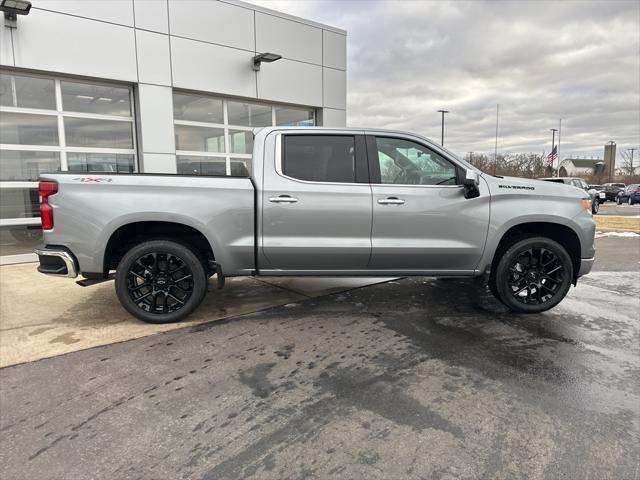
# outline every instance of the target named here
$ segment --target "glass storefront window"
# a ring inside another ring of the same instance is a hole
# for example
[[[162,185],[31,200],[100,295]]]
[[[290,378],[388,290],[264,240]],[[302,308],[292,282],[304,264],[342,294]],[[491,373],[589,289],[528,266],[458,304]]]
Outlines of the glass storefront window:
[[[14,99],[12,85],[12,76],[4,74],[0,74],[0,106],[7,106],[14,107]]]
[[[230,157],[230,175],[233,176],[247,177],[250,176],[251,170],[251,158],[238,158]]]
[[[222,157],[183,156],[177,156],[177,173],[181,174],[200,175],[226,175],[226,159]]]
[[[11,75],[0,72],[0,105],[14,107],[55,110],[55,87],[54,80],[35,77],[16,75]]]
[[[35,247],[42,243],[42,231],[40,225],[17,225],[15,226],[4,226],[0,227],[0,256],[33,253]]]
[[[230,153],[241,153],[252,154],[253,148],[253,133],[250,131],[238,131],[229,129]]]
[[[57,146],[59,143],[57,117],[53,115],[37,115],[24,113],[4,112],[0,112],[0,144],[7,144],[31,145],[46,146]]]
[[[252,127],[264,127],[272,125],[272,111],[270,105],[264,105],[245,102],[229,101],[227,102],[228,114],[228,124],[233,125]]]
[[[37,181],[40,173],[50,173],[60,171],[60,152],[28,151],[0,150],[0,181]]]
[[[315,122],[314,110],[285,107],[275,107],[276,125],[279,126],[313,126]]]
[[[174,93],[173,97],[174,119],[179,120],[184,120],[218,124],[224,124],[223,107],[222,99],[202,96]]]
[[[68,170],[72,172],[93,172],[116,173],[134,173],[134,156],[129,154],[82,153],[74,152],[67,155]]]
[[[133,138],[132,123],[127,121],[119,121],[96,119],[65,117],[64,122],[66,140],[67,146],[76,147],[128,149],[133,149]]]
[[[0,181],[0,241],[1,255],[32,253],[35,245],[41,241],[37,184],[40,174],[59,171],[121,173],[133,173],[136,169],[135,131],[132,87],[61,79],[33,74],[26,75],[0,70]]]
[[[224,128],[205,127],[181,125],[175,124],[175,138],[176,150],[189,151],[225,153],[224,134]]]
[[[0,219],[18,219],[40,217],[38,197],[39,194],[37,188],[2,188],[0,191]]]
[[[80,83],[67,81],[60,81],[61,88],[62,106],[64,111],[71,112],[78,112],[105,115],[123,116],[127,117],[131,116],[130,88]]]
[[[311,126],[315,125],[315,110],[311,108],[290,107],[187,93],[173,92],[174,112],[174,125],[178,173],[187,174],[248,176],[251,169],[251,157],[253,152],[254,128],[278,125],[296,125]],[[220,154],[214,157],[196,155],[197,152],[210,152]]]

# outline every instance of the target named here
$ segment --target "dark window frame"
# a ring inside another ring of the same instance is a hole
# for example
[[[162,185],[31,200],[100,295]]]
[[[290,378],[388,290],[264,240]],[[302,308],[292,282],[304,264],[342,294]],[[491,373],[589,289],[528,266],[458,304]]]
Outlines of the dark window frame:
[[[369,164],[367,158],[367,148],[365,140],[365,135],[361,134],[338,133],[340,134],[326,133],[301,132],[299,133],[289,133],[281,135],[280,172],[286,177],[298,181],[310,183],[329,184],[370,184],[370,175]],[[291,175],[286,172],[286,139],[289,137],[301,137],[299,136],[310,137],[346,137],[353,138],[354,142],[354,181],[348,182],[342,182],[301,179]]]

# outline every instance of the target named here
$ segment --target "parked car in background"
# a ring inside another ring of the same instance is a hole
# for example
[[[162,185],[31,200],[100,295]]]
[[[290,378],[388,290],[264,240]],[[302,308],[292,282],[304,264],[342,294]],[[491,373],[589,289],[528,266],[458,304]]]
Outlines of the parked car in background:
[[[539,178],[539,180],[550,182],[561,183],[579,188],[583,190],[589,194],[592,214],[597,214],[599,210],[599,204],[604,203],[605,193],[591,188],[583,179],[576,177],[545,177],[543,178]]]
[[[605,183],[603,186],[605,194],[605,201],[610,201],[617,202],[617,197],[619,193],[625,190],[626,186],[624,183]]]
[[[636,203],[640,203],[640,184],[631,184],[622,191],[618,193],[616,201],[619,206],[623,203],[628,203],[629,205],[633,205]]]
[[[596,193],[600,204],[601,204],[605,203],[606,199],[606,195],[604,191],[604,187],[601,185],[588,185],[588,189],[590,190],[594,190]]]

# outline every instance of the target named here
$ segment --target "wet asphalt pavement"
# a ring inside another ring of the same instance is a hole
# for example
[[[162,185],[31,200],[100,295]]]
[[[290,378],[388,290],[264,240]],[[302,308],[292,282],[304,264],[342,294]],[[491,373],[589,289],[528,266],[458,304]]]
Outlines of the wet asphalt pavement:
[[[548,313],[527,316],[509,313],[473,281],[406,278],[195,327],[69,354],[0,370],[0,479],[234,479],[238,478],[489,479],[638,479],[640,455],[640,269],[625,272],[599,271],[583,279],[560,305]],[[640,244],[631,244],[627,265],[639,265]]]
[[[618,205],[614,202],[607,202],[600,205],[598,215],[608,215],[631,216],[636,216],[640,215],[640,205],[635,205],[631,206],[626,204]]]

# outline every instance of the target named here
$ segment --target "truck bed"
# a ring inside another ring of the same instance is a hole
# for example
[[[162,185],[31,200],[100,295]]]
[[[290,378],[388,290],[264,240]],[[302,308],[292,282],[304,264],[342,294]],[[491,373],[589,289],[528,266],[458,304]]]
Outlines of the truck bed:
[[[218,177],[165,174],[125,174],[57,173],[40,175],[42,180],[55,180],[58,184],[58,193],[49,197],[49,204],[54,208],[54,229],[47,231],[46,239],[47,245],[63,245],[72,251],[77,259],[80,272],[84,274],[96,274],[104,272],[104,256],[106,247],[111,236],[124,226],[140,222],[155,222],[176,223],[189,226],[201,232],[209,242],[218,262],[224,265],[227,275],[244,274],[254,271],[255,213],[255,190],[251,179],[244,177]]]

